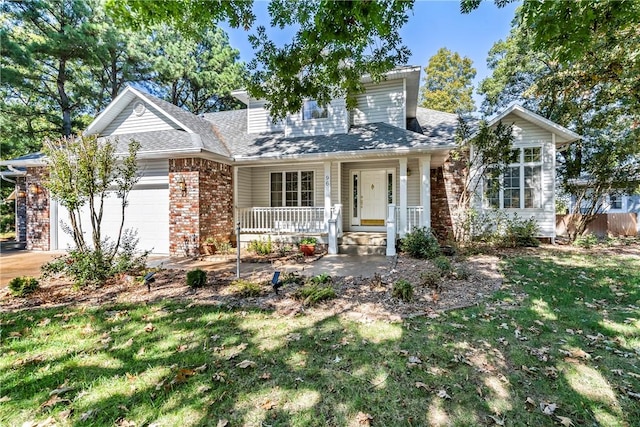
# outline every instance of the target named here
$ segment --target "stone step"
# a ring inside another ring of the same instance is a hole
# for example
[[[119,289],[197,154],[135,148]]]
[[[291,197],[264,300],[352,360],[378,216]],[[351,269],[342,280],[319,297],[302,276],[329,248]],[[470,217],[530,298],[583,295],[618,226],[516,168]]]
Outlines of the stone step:
[[[386,246],[374,245],[358,245],[342,244],[338,246],[338,253],[342,254],[353,255],[386,255]]]
[[[339,240],[339,244],[348,245],[375,246],[386,246],[386,234],[357,233],[345,233]]]

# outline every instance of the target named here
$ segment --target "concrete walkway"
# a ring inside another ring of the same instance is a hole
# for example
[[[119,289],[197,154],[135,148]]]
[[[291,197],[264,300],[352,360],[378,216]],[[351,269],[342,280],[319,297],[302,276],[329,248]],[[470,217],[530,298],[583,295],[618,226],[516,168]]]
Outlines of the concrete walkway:
[[[240,277],[246,277],[252,274],[275,271],[288,272],[294,271],[307,276],[313,276],[324,273],[334,276],[352,276],[371,277],[376,273],[382,274],[387,272],[394,266],[394,257],[367,255],[363,256],[338,254],[339,255],[326,255],[316,261],[300,263],[289,263],[283,264],[278,261],[271,263],[261,263],[241,262],[240,267]],[[188,270],[198,268],[208,271],[225,271],[236,272],[236,263],[235,259],[224,260],[218,259],[209,260],[205,259],[200,260],[151,257],[148,264],[153,267],[160,266],[169,269],[181,269]]]

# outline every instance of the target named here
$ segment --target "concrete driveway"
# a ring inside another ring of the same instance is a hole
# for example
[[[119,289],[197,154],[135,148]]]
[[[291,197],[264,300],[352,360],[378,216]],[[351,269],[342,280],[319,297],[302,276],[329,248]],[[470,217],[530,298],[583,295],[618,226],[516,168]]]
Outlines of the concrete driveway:
[[[11,279],[21,276],[30,276],[39,277],[41,273],[40,268],[43,264],[63,254],[63,251],[48,252],[38,251],[13,250],[3,250],[0,254],[0,287],[6,286]]]

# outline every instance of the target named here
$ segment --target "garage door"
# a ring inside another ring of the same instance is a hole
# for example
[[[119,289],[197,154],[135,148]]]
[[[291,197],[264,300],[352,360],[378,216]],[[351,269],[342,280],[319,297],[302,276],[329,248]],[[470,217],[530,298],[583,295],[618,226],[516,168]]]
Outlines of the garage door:
[[[139,238],[138,248],[151,251],[158,254],[169,254],[169,196],[168,185],[145,186],[138,187],[129,194],[129,204],[126,209],[124,228],[136,230]],[[114,240],[118,233],[121,220],[121,212],[120,199],[114,193],[106,199],[102,224],[102,234]],[[73,239],[69,233],[65,231],[69,223],[69,214],[62,206],[58,208],[58,226],[57,235],[58,249],[66,249],[73,246]],[[83,229],[87,243],[91,241],[91,225],[87,208],[82,217]]]

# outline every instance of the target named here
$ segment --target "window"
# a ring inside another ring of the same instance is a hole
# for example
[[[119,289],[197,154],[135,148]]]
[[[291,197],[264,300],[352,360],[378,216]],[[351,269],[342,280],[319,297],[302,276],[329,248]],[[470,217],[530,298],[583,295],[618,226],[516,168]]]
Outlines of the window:
[[[526,209],[542,209],[542,158],[541,147],[528,147],[514,150],[513,155],[514,163],[509,164],[501,176],[495,176],[488,170],[483,182],[484,190],[483,198],[485,208]]]
[[[622,203],[623,201],[621,196],[616,194],[612,194],[611,196],[610,194],[610,209],[614,209],[618,210],[622,209]]]
[[[303,120],[323,119],[328,117],[328,112],[326,107],[321,106],[314,100],[305,100],[303,106]]]
[[[270,191],[271,207],[280,207],[285,206],[289,207],[306,206],[314,206],[314,171],[294,171],[292,172],[273,172],[270,176]]]

